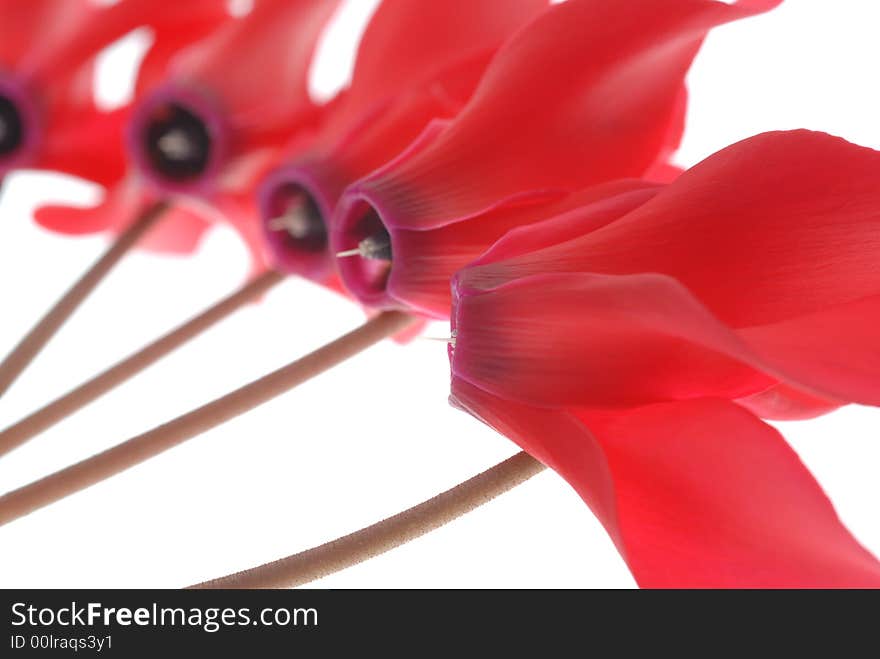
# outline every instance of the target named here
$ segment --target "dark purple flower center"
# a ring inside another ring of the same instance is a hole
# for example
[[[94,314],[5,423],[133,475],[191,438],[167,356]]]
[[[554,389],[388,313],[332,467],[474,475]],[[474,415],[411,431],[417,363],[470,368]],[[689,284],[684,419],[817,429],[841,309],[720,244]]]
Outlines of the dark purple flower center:
[[[205,121],[195,113],[178,103],[170,102],[156,107],[151,114],[143,132],[144,147],[150,164],[154,171],[166,179],[176,182],[185,182],[203,175],[207,169],[210,161],[212,145],[211,137]]]

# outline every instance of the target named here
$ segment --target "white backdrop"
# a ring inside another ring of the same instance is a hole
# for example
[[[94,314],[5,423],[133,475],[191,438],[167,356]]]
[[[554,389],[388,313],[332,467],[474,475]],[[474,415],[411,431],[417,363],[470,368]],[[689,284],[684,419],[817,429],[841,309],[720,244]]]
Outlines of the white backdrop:
[[[444,344],[420,340],[405,348],[388,343],[246,416],[58,504],[0,529],[0,587],[180,587],[274,559],[347,533],[418,502],[474,474],[515,452],[510,443],[447,405],[448,365]],[[774,13],[718,30],[710,37],[689,78],[692,97],[688,132],[678,161],[690,165],[731,142],[764,130],[801,127],[825,130],[880,149],[880,87],[877,83],[880,42],[875,38],[880,12],[876,0],[790,0]],[[293,279],[210,334],[0,462],[0,491],[9,490],[136,434],[300,356],[362,321],[362,313],[349,302]],[[325,587],[629,587],[635,584],[601,528],[575,494],[555,475],[546,473],[464,519],[392,553],[316,583]],[[172,259],[140,254],[129,257],[0,403],[0,427],[8,424],[237,287],[246,273],[245,253],[230,230],[217,229],[192,259]],[[6,351],[105,246],[104,238],[61,238],[39,230],[27,217],[33,203],[48,196],[86,201],[95,195],[86,185],[51,177],[23,175],[13,179],[0,207],[0,350]],[[787,437],[826,489],[849,528],[874,554],[880,553],[879,411],[853,407],[811,422],[782,425]],[[354,37],[376,2],[352,0],[328,35],[315,68],[314,91],[325,97],[346,80]],[[118,94],[124,73],[109,67],[101,88]],[[440,337],[449,331],[439,323],[429,333]]]

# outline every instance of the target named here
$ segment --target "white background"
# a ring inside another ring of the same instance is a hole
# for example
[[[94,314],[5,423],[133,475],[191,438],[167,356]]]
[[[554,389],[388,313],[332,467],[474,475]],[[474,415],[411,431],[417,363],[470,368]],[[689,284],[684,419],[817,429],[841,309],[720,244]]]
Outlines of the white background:
[[[211,578],[299,551],[398,512],[484,469],[514,452],[510,443],[447,405],[448,365],[444,344],[420,340],[404,348],[387,343],[260,409],[108,481],[0,529],[0,587],[176,587]],[[880,147],[878,4],[875,0],[791,0],[772,14],[715,31],[689,75],[692,94],[688,133],[678,160],[690,165],[731,142],[763,130],[802,127],[826,130],[867,146]],[[353,304],[309,284],[292,280],[194,344],[0,462],[0,490],[7,491],[121,441],[280,366],[360,323],[363,315]],[[555,475],[547,473],[452,525],[375,560],[316,583],[328,587],[629,587],[635,585],[604,532],[575,494]],[[230,230],[219,229],[187,260],[137,254],[128,259],[0,403],[0,427],[8,424],[237,287],[246,273],[245,253]],[[29,221],[28,210],[43,196],[87,201],[95,196],[88,186],[58,179],[25,175],[14,178],[0,208],[0,350],[6,351],[106,245],[103,238],[69,239],[45,233]],[[832,498],[845,522],[867,547],[880,554],[878,411],[852,407],[812,422],[784,425],[783,430]],[[353,0],[328,36],[315,69],[314,89],[325,97],[346,80],[354,36],[376,2]],[[109,67],[101,86],[108,97],[124,88],[121,71]],[[430,333],[440,337],[449,330],[437,324]]]

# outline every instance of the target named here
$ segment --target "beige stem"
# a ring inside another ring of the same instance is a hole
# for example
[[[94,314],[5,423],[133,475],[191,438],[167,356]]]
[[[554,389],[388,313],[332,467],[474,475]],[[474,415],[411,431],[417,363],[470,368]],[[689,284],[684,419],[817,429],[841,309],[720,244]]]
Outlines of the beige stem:
[[[268,272],[259,276],[236,292],[183,325],[35,412],[0,433],[0,456],[9,452],[63,420],[144,370],[181,346],[198,336],[254,299],[262,295],[283,280],[284,276],[275,272]]]
[[[109,249],[77,282],[32,329],[0,364],[0,396],[3,395],[77,309],[119,262],[150,229],[154,226],[169,207],[168,202],[158,202],[151,205],[120,235]]]
[[[0,525],[5,524],[128,469],[246,412],[286,392],[337,365],[387,337],[402,331],[415,322],[415,318],[401,312],[392,311],[380,314],[353,331],[298,360],[231,393],[156,428],[85,460],[4,495],[0,499]]]
[[[192,586],[191,588],[278,588],[299,586],[342,570],[391,550],[445,525],[521,484],[543,470],[544,466],[526,453],[522,452],[457,486],[399,514],[356,532],[312,549],[260,566]]]

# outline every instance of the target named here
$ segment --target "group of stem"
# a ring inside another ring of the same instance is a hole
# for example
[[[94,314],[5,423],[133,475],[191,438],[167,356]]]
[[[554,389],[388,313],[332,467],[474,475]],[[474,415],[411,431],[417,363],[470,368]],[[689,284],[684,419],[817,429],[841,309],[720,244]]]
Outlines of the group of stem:
[[[122,472],[273,399],[354,356],[373,345],[410,327],[417,319],[401,311],[386,311],[366,321],[363,325],[307,355],[220,398],[80,462],[0,496],[0,526],[10,522]],[[261,566],[204,583],[195,587],[294,587],[340,570],[391,549],[443,525],[532,477],[544,467],[523,452],[430,500],[379,523],[310,550]],[[58,423],[201,334],[246,304],[279,284],[285,276],[269,270],[209,309],[0,433],[0,457]],[[170,203],[163,201],[147,206],[99,260],[75,284],[0,363],[0,397],[10,387],[80,305],[121,260],[162,218]],[[383,258],[388,246],[368,244],[356,250],[364,258]]]

